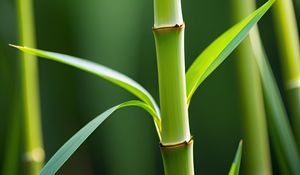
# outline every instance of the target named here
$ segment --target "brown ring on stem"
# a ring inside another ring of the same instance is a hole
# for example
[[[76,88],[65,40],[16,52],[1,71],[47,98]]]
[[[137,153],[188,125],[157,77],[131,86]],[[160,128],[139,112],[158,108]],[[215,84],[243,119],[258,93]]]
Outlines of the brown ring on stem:
[[[160,143],[160,147],[163,149],[170,149],[183,147],[193,144],[193,137],[192,137],[188,140],[190,141],[185,141],[180,143],[168,145],[163,145],[165,144]]]
[[[176,24],[173,26],[171,26],[157,27],[158,28],[154,27],[152,28],[153,32],[165,31],[176,30],[182,30],[185,26],[184,22],[183,24]]]

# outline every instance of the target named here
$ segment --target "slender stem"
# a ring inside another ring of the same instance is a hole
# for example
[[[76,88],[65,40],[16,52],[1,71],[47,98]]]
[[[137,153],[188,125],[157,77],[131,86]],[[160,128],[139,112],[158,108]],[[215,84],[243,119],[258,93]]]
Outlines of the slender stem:
[[[277,0],[273,8],[273,14],[275,26],[276,36],[278,41],[277,44],[278,44],[281,58],[280,60],[281,62],[283,78],[285,82],[285,86],[288,99],[288,105],[291,116],[294,131],[299,150],[300,148],[300,87],[300,48],[298,31],[297,27],[295,14],[292,0]]]
[[[39,98],[37,66],[37,61],[34,56],[22,53],[21,58],[21,72],[22,76],[23,96],[24,126],[25,132],[25,148],[26,166],[29,174],[37,174],[41,168],[43,164],[44,158],[44,153],[43,149],[40,116]],[[20,45],[23,45],[31,47],[35,47],[35,37],[32,2],[31,0],[17,0],[17,7],[19,27],[19,35]]]
[[[162,155],[164,163],[165,174],[177,175],[182,174],[189,175],[194,174],[193,161],[193,149],[189,126],[187,101],[186,92],[185,67],[184,52],[184,26],[181,9],[181,0],[154,0],[154,26],[153,31],[155,39],[157,58],[160,96],[161,114],[161,124],[162,128],[161,135]],[[191,144],[184,144],[190,142]],[[178,145],[183,145],[178,147]]]
[[[242,107],[244,128],[245,136],[244,141],[245,139],[245,158],[246,156],[245,162],[246,170],[247,174],[263,174],[265,175],[272,174],[271,161],[269,147],[266,119],[264,107],[263,97],[259,72],[257,65],[255,61],[253,52],[255,52],[251,46],[250,39],[246,38],[239,46],[236,53],[238,57],[237,62],[237,70],[239,78],[239,82],[241,97],[241,103]],[[241,0],[233,0],[234,13],[233,16],[236,22],[242,19],[250,13],[255,10],[255,1],[253,0],[239,1]]]

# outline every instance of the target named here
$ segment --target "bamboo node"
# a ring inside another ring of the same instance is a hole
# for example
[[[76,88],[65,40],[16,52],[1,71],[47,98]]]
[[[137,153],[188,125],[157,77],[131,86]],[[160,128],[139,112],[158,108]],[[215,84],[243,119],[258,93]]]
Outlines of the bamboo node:
[[[162,148],[169,149],[167,148],[183,147],[187,146],[193,143],[193,137],[192,137],[188,140],[186,140],[180,143],[172,144],[164,145],[166,144],[160,143],[160,147]]]
[[[183,23],[181,24],[176,24],[172,26],[168,26],[154,27],[152,29],[154,32],[159,31],[164,31],[177,30],[181,30],[185,28],[185,24]]]

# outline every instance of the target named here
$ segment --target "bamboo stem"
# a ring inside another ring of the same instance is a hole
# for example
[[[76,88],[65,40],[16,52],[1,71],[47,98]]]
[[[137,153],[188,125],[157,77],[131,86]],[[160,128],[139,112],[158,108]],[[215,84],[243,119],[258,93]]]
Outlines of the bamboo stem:
[[[240,91],[241,97],[241,104],[243,116],[244,130],[245,136],[244,141],[245,139],[245,158],[246,156],[245,162],[246,170],[247,174],[261,174],[268,175],[272,174],[271,162],[267,129],[265,112],[264,107],[263,97],[259,72],[257,65],[255,61],[254,56],[249,37],[248,37],[239,45],[236,52],[238,57],[237,62],[237,69],[239,80]],[[234,10],[233,18],[237,21],[241,20],[248,14],[255,10],[255,1],[253,0],[239,1],[241,0],[232,0],[233,4]]]
[[[28,174],[36,175],[42,167],[44,159],[44,153],[42,141],[41,125],[40,118],[39,96],[38,81],[38,74],[37,61],[34,56],[22,53],[21,58],[21,66],[23,97],[24,124],[25,133],[25,151],[26,167],[28,171]],[[17,0],[18,23],[19,25],[19,35],[20,45],[35,47],[35,36],[33,15],[32,0]]]
[[[276,35],[278,41],[277,43],[279,48],[282,71],[284,81],[288,100],[288,105],[289,111],[291,115],[292,123],[298,146],[300,150],[300,91],[300,48],[298,31],[297,27],[295,14],[293,6],[293,2],[290,0],[277,0],[273,8],[273,13]]]
[[[158,66],[159,89],[160,93],[161,121],[162,130],[161,131],[161,149],[164,165],[165,174],[179,175],[181,174],[190,175],[194,174],[193,161],[193,149],[189,126],[187,101],[186,92],[185,67],[184,52],[184,26],[181,9],[181,0],[154,0],[154,26],[153,31],[155,39],[156,51]]]

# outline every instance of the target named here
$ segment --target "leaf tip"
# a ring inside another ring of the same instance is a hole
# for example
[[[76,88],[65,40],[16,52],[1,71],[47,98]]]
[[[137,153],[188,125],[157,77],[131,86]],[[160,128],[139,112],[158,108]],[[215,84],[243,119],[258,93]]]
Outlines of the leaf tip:
[[[239,146],[242,146],[243,145],[243,141],[242,138],[239,142]]]
[[[13,44],[9,44],[10,47],[13,47],[21,50],[21,49],[25,47],[16,45]]]
[[[237,151],[238,154],[241,154],[243,147],[243,140],[240,140],[239,143]]]

